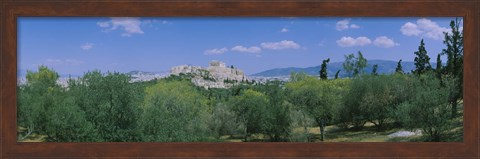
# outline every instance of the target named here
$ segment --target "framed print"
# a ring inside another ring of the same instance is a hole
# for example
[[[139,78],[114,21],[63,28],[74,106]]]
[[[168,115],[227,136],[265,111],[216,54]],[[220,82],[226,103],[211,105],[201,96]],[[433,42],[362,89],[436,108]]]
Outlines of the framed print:
[[[100,157],[221,157],[430,157],[479,158],[478,75],[479,71],[478,20],[480,3],[473,1],[402,1],[293,1],[72,1],[10,1],[2,2],[1,67],[1,155],[6,158],[65,157],[93,158]]]

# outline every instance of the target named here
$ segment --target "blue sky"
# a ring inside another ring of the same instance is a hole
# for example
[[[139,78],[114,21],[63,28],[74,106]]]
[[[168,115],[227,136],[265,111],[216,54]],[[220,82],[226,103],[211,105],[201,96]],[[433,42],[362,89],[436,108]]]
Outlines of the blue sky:
[[[127,72],[135,70],[158,72],[167,71],[173,66],[185,64],[207,66],[210,60],[220,60],[243,70],[248,74],[252,74],[273,68],[292,67],[307,67],[320,65],[323,59],[330,58],[332,62],[339,62],[344,60],[344,55],[361,51],[367,59],[371,60],[375,59],[413,61],[421,39],[424,39],[431,62],[435,62],[436,56],[444,48],[442,32],[450,30],[449,23],[454,17],[363,18],[359,17],[298,17],[228,18],[224,17],[182,18],[164,17],[154,18],[120,17],[113,18],[107,17],[70,18],[20,17],[18,21],[18,41],[19,71],[30,70],[36,70],[39,65],[45,65],[64,75],[81,75],[87,71],[97,69],[103,72],[110,71]]]

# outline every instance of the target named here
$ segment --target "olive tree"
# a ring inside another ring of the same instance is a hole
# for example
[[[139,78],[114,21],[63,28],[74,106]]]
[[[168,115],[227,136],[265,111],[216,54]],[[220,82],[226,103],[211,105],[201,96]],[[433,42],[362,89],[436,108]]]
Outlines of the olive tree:
[[[400,105],[399,110],[403,115],[403,119],[406,127],[412,130],[417,129],[421,129],[426,138],[427,141],[442,141],[452,127],[450,116],[451,105],[449,103],[449,97],[451,90],[452,83],[451,79],[446,79],[447,87],[441,86],[440,81],[434,74],[424,74],[416,79],[414,85],[414,96]]]
[[[243,91],[240,95],[232,97],[229,101],[229,105],[231,105],[232,109],[236,116],[237,121],[242,125],[243,129],[242,134],[243,132],[244,141],[248,141],[248,136],[254,133],[261,133],[263,129],[265,122],[265,118],[264,114],[266,113],[266,106],[270,104],[267,96],[261,92],[255,91],[251,89],[246,89],[248,90]]]
[[[266,110],[264,116],[265,122],[262,129],[263,133],[269,136],[271,141],[284,141],[289,135],[291,131],[291,124],[292,120],[290,117],[290,111],[291,106],[286,99],[286,93],[285,88],[282,81],[275,80],[273,81],[269,81],[262,85],[257,86],[258,91],[262,92],[268,96],[269,101],[269,105],[266,106]]]
[[[99,137],[93,141],[108,141],[112,142],[131,141],[138,141],[139,133],[137,127],[137,121],[139,117],[139,105],[141,102],[141,98],[139,90],[135,85],[130,83],[130,76],[115,72],[102,73],[99,71],[86,72],[83,77],[69,81],[69,94],[75,98],[75,102],[85,114],[88,121],[92,123],[99,133]]]
[[[206,100],[194,87],[189,81],[161,81],[153,86],[147,88],[143,106],[141,108],[143,112],[139,121],[140,128],[143,133],[143,141],[168,142],[185,142],[204,141],[205,137],[208,133],[208,127],[207,125],[209,117],[208,117]]]
[[[331,82],[327,80],[318,80],[312,77],[307,77],[303,79],[298,81],[288,83],[286,86],[288,90],[290,98],[289,99],[292,104],[299,109],[303,111],[311,117],[320,128],[321,140],[322,142],[324,139],[324,134],[326,125],[333,119],[335,105],[337,104],[338,98],[337,94],[332,92],[337,91]]]
[[[54,102],[59,99],[58,97],[62,90],[56,82],[59,77],[58,73],[51,69],[45,66],[39,66],[37,72],[27,71],[26,80],[25,84],[18,87],[18,109],[17,113],[18,121],[18,125],[21,126],[26,127],[28,133],[22,138],[26,137],[34,132],[41,133],[45,133],[45,130],[47,122],[47,112],[54,106]]]

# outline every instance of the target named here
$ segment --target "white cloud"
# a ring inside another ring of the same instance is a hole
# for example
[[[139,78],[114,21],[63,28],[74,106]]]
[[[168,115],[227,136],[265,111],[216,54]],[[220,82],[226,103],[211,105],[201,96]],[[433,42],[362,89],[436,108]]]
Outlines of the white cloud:
[[[408,22],[403,25],[400,29],[400,30],[404,35],[409,36],[417,36],[429,38],[433,39],[438,40],[442,39],[444,36],[443,32],[451,32],[451,30],[447,28],[443,27],[441,27],[436,23],[428,19],[424,18],[420,19],[418,19],[416,23]]]
[[[351,23],[350,28],[357,29],[361,27],[355,24],[352,24]]]
[[[278,42],[267,42],[261,43],[261,47],[265,49],[277,50],[288,49],[299,49],[300,47],[301,46],[293,41],[285,40]]]
[[[370,39],[366,37],[359,37],[355,38],[349,37],[343,37],[335,42],[342,47],[348,47],[359,46],[363,46],[368,45],[372,43]]]
[[[96,24],[102,28],[105,28],[105,31],[111,31],[119,29],[125,31],[120,35],[123,36],[131,36],[134,34],[144,34],[143,30],[141,28],[142,21],[138,18],[132,17],[112,17],[110,21],[103,22],[99,22]],[[151,23],[151,21],[145,21],[145,23]]]
[[[239,45],[237,46],[236,46],[232,48],[231,47],[231,51],[245,52],[250,53],[259,53],[261,52],[261,48],[259,47],[254,46],[252,47],[247,47],[249,48]]]
[[[403,34],[409,36],[419,36],[422,32],[418,27],[416,24],[409,22],[408,22],[402,26],[400,30],[402,33]]]
[[[361,27],[355,24],[350,24],[351,19],[349,18],[350,19],[345,19],[337,22],[336,24],[336,28],[339,32],[340,31],[351,28],[354,29],[360,28]]]
[[[282,27],[281,32],[287,32],[290,31],[286,28],[283,28]]]
[[[379,47],[388,48],[396,46],[400,45],[399,44],[394,42],[394,40],[389,38],[385,36],[379,36],[381,37],[377,37],[373,42],[374,45]]]
[[[97,26],[98,25],[103,28],[110,27],[110,21],[105,21],[107,22],[97,22]]]
[[[85,43],[85,44],[80,46],[81,49],[85,50],[89,50],[93,48],[94,44],[92,43]]]
[[[64,59],[66,60],[58,59],[47,59],[44,64],[48,66],[74,66],[79,65],[84,63],[85,62],[81,61],[74,59]]]
[[[204,54],[207,55],[217,55],[222,54],[228,51],[228,50],[225,46],[224,48],[216,49],[218,48],[213,49],[209,49],[204,51]]]

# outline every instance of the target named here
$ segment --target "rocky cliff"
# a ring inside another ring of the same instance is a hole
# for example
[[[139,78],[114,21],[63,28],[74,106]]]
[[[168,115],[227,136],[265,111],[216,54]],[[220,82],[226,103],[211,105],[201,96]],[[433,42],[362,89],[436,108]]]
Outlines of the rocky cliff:
[[[218,61],[211,61],[208,67],[204,68],[205,67],[185,65],[176,66],[171,68],[171,74],[175,75],[184,74],[189,74],[193,75],[191,81],[197,86],[203,87],[207,89],[212,88],[229,88],[238,83],[247,80],[247,78],[242,70],[234,68],[227,67],[225,63]]]

